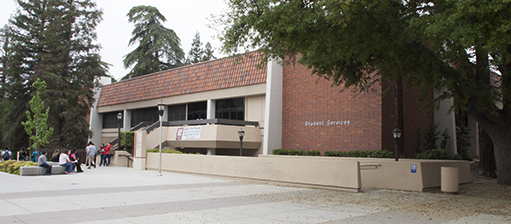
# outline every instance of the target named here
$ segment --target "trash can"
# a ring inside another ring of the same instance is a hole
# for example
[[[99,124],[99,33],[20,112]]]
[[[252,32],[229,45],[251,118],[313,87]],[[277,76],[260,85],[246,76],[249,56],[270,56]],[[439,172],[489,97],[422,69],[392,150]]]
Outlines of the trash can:
[[[445,193],[458,193],[459,189],[459,174],[458,167],[441,167],[441,191]]]

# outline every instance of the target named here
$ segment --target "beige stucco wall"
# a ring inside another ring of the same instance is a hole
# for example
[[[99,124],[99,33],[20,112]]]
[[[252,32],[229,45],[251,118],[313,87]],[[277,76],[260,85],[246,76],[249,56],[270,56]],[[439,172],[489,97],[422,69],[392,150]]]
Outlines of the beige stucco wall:
[[[441,186],[441,167],[459,167],[459,184],[472,182],[468,161],[422,160],[414,160],[402,159],[397,162],[391,159],[355,158],[283,156],[263,155],[255,157],[215,156],[164,154],[162,156],[162,170],[185,172],[246,178],[262,180],[286,182],[324,187],[331,187],[343,190],[352,190],[358,188],[377,188],[414,191],[421,191]],[[159,153],[147,153],[147,169],[158,169]],[[411,165],[416,165],[416,173],[411,172]],[[360,180],[360,185],[355,184]],[[360,178],[356,178],[360,174]]]
[[[269,181],[273,181],[330,188],[358,192],[360,188],[360,175],[358,162],[354,160],[350,161],[340,162],[334,159],[324,157],[320,158],[283,156],[263,157],[212,156],[202,155],[170,154],[162,153],[162,170],[185,172],[253,179]],[[159,167],[159,153],[147,153],[147,169],[157,170]]]
[[[163,142],[162,147],[181,148],[179,147],[198,148],[215,148],[238,149],[240,143],[238,135],[238,131],[241,127],[245,132],[245,136],[243,140],[243,149],[249,149],[256,150],[260,149],[262,140],[259,127],[248,126],[242,127],[238,126],[218,125],[203,125],[199,139],[183,140],[176,140],[177,130],[183,127],[162,127],[162,136]],[[150,149],[159,148],[160,129],[156,127],[153,131],[146,135],[146,140],[145,144],[146,149]]]

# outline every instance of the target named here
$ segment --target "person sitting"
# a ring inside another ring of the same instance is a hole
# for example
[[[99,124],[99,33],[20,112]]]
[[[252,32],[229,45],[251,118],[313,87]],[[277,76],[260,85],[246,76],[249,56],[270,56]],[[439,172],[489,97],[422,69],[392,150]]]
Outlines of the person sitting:
[[[18,160],[21,161],[28,161],[28,155],[26,151],[25,147],[21,147],[19,151],[19,153]]]
[[[45,175],[51,175],[52,165],[48,163],[47,164],[47,160],[46,156],[47,152],[46,151],[42,151],[42,155],[40,157],[39,155],[38,162],[39,166],[42,167],[46,168],[46,172]]]
[[[71,162],[73,165],[73,170],[76,170],[76,172],[83,172],[82,167],[81,169],[81,164],[79,160],[76,156],[76,151],[78,150],[74,149],[71,152],[70,158]]]
[[[60,151],[59,149],[55,149],[52,155],[52,157],[51,161],[54,162],[59,162],[60,155]]]
[[[60,154],[59,163],[60,166],[64,166],[66,169],[67,170],[63,172],[67,174],[72,174],[73,169],[73,165],[70,160],[69,157],[69,155],[70,151],[65,149],[64,149],[62,153]]]

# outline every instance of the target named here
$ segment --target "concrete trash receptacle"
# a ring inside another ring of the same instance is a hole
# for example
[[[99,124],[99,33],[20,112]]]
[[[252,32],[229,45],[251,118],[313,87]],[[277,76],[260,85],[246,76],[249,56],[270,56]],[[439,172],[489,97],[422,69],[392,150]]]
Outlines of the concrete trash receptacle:
[[[445,193],[458,193],[459,189],[459,174],[458,167],[441,167],[441,191]]]

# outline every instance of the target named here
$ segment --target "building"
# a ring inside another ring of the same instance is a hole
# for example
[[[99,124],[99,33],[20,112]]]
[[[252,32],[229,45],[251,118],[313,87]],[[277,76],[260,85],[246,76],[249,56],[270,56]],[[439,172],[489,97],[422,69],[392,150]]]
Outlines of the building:
[[[321,151],[334,150],[341,151],[386,149],[393,152],[394,142],[392,135],[394,117],[394,102],[392,96],[385,96],[382,92],[387,86],[375,86],[370,92],[356,93],[349,90],[341,91],[343,87],[333,87],[327,80],[319,79],[303,66],[291,62],[283,64],[274,59],[258,67],[261,56],[257,53],[249,53],[239,57],[219,59],[159,72],[104,86],[98,93],[98,99],[91,115],[91,129],[94,134],[92,138],[94,142],[106,143],[117,138],[118,126],[125,132],[143,122],[156,123],[159,119],[157,104],[161,102],[166,105],[162,118],[165,127],[162,142],[163,147],[172,148],[186,152],[222,155],[240,155],[240,141],[238,137],[238,130],[242,129],[246,132],[243,141],[243,156],[256,156],[260,154],[272,154],[273,150],[278,148]],[[455,151],[455,125],[452,113],[448,115],[446,108],[436,113],[425,114],[420,108],[424,105],[417,102],[418,91],[412,88],[404,94],[404,153],[408,158],[413,156],[417,127],[426,130],[431,124],[441,123],[442,129],[447,128],[452,137],[448,145],[450,151]],[[142,137],[148,148],[157,148],[159,144],[158,134],[149,134],[153,128],[146,128],[148,135]],[[120,123],[117,119],[118,112],[124,116]],[[433,93],[429,93],[428,99],[433,99]]]

